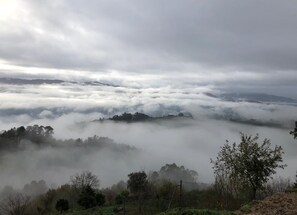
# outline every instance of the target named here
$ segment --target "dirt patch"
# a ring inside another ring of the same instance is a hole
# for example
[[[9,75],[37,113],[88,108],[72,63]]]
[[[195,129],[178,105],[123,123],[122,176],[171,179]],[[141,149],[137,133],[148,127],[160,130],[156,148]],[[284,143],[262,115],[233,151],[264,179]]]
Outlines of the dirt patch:
[[[247,208],[245,206],[245,211],[241,210],[236,212],[237,215],[244,215],[242,214],[251,215],[297,215],[297,193],[277,193],[260,201],[254,201],[251,203],[251,207],[246,211]]]

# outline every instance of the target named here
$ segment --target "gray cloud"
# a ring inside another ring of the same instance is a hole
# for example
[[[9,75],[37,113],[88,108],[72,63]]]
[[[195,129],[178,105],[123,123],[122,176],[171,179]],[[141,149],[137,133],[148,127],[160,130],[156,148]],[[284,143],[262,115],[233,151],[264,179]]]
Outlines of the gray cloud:
[[[86,2],[77,0],[73,1],[36,1],[32,0],[22,4],[25,10],[18,14],[14,14],[17,18],[5,20],[1,29],[1,58],[16,64],[44,67],[106,71],[115,69],[126,71],[149,72],[171,72],[184,71],[195,72],[198,66],[205,68],[225,68],[231,71],[237,70],[248,71],[263,71],[272,73],[276,71],[294,71],[297,67],[296,61],[297,49],[294,40],[297,36],[295,2],[291,1],[282,2],[276,1],[251,1],[243,2],[229,0],[224,2],[216,1],[153,1],[132,1],[128,3],[123,1],[90,1]]]
[[[183,1],[139,1],[133,0],[128,2],[111,0],[90,1],[86,2],[78,0],[70,1],[25,1],[14,0],[17,4],[13,13],[1,17],[0,38],[0,52],[1,76],[32,77],[60,78],[70,80],[84,80],[97,79],[124,85],[147,86],[206,85],[215,87],[220,90],[273,93],[280,95],[286,95],[297,98],[296,92],[297,46],[294,41],[297,36],[295,2],[291,1],[281,2],[275,0],[271,1],[237,1],[233,0],[223,1],[195,1],[191,0]]]

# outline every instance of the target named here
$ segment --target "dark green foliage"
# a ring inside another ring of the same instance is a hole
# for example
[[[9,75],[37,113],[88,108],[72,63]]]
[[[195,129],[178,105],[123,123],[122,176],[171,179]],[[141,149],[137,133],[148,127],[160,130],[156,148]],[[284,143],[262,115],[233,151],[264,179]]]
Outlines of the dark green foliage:
[[[98,206],[103,206],[105,203],[105,196],[101,193],[97,193],[95,196],[96,202]]]
[[[145,114],[136,112],[135,114],[128,113],[124,113],[121,115],[116,115],[111,118],[109,118],[110,120],[117,121],[131,122],[144,121],[150,119],[151,117]]]
[[[127,184],[127,187],[130,189],[131,193],[136,194],[138,194],[142,192],[145,192],[148,186],[148,182],[146,173],[144,172],[133,172],[135,173],[131,173],[127,176],[129,177]]]
[[[213,187],[209,187],[209,188],[202,190],[193,190],[188,192],[184,192],[183,195],[183,206],[187,207],[191,207],[195,206],[195,208],[201,208],[199,209],[207,208],[212,209],[221,208],[220,204],[219,206],[218,195],[216,191]]]
[[[113,201],[109,201],[109,203],[105,205],[105,195],[108,196],[108,192],[101,190],[99,194],[96,189],[93,189],[89,186],[82,186],[85,188],[79,189],[74,188],[74,186],[67,184],[57,188],[49,190],[47,193],[36,198],[31,204],[27,214],[34,215],[56,215],[59,213],[83,215],[98,214],[112,214],[112,208],[117,208],[119,214],[125,211],[127,215],[138,214],[156,214],[162,211],[167,211],[170,202],[170,208],[175,208],[179,207],[179,190],[177,184],[171,181],[165,180],[156,185],[149,183],[144,172],[136,172],[129,175],[130,183],[129,181],[130,187],[134,192],[130,195],[128,191],[124,189],[127,185],[122,182],[117,185],[117,192],[114,193]],[[216,194],[213,189],[208,189],[202,190],[183,191],[183,210],[184,214],[195,214],[199,211],[199,214],[214,214],[206,210],[193,210],[186,209],[187,207],[204,208],[214,209],[218,208]],[[107,206],[111,206],[107,211]],[[175,214],[174,209],[171,214]],[[67,211],[67,208],[71,208],[72,209]],[[175,195],[173,195],[173,191],[175,191]],[[69,207],[65,207],[67,203]],[[118,206],[114,205],[115,202]]]
[[[105,137],[99,137],[95,135],[84,140],[80,139],[80,138],[75,140],[71,139],[61,140],[53,138],[53,128],[49,126],[43,126],[35,125],[33,126],[14,128],[0,133],[0,151],[7,150],[22,150],[26,145],[21,143],[29,143],[39,147],[58,146],[81,147],[93,147],[99,149],[104,147],[111,148],[114,150],[125,151],[131,150],[135,150],[135,147],[127,146],[129,145],[119,144],[115,143],[112,139]]]
[[[95,191],[91,186],[87,185],[87,186],[82,188],[80,195],[79,193],[78,204],[86,209],[95,207],[96,206],[103,206],[105,203],[105,196],[101,193],[96,193]]]
[[[59,199],[57,202],[55,207],[57,211],[61,212],[59,213],[66,212],[69,208],[69,202],[65,199]]]
[[[297,139],[297,121],[295,122],[295,126],[294,130],[290,131],[290,134],[293,135],[294,139]]]
[[[87,186],[83,188],[79,196],[78,203],[78,204],[86,209],[94,207],[97,205],[96,199],[96,195],[94,190],[89,186]]]
[[[9,130],[5,131],[1,134],[0,135],[0,149],[14,149],[18,147],[20,143],[20,141],[24,139],[32,142],[39,145],[41,144],[48,143],[52,138],[53,133],[53,128],[50,126],[43,126],[35,125],[33,126],[27,126],[26,128],[23,126],[17,128],[13,128]]]
[[[137,172],[131,173],[128,175],[129,179],[128,178],[127,186],[130,190],[132,194],[133,194],[137,197],[139,205],[139,212],[141,212],[143,201],[143,200],[148,189],[148,182],[146,173],[142,171],[143,172]]]
[[[192,115],[190,114],[184,115],[186,114],[180,113],[176,115],[168,115],[157,117],[153,117],[146,115],[147,114],[137,112],[133,114],[124,112],[122,115],[114,115],[113,117],[109,118],[109,120],[123,122],[140,122],[158,120],[166,120],[178,118],[192,118]],[[100,119],[99,121],[104,121],[104,119]]]
[[[127,200],[129,196],[129,191],[125,190],[123,191],[119,194],[116,196],[115,200],[116,204],[122,204],[127,201]]]
[[[26,130],[24,126],[20,126],[22,127],[17,128],[16,133],[17,136],[20,137],[24,137],[26,133]]]
[[[133,115],[132,120],[135,121],[143,121],[151,118],[151,117],[143,113],[139,113],[137,112]]]
[[[258,141],[259,138],[258,135],[254,136],[247,135],[241,134],[241,141],[239,144],[233,143],[231,146],[228,141],[221,149],[216,160],[212,160],[214,172],[216,176],[216,180],[224,174],[225,179],[231,181],[232,190],[233,188],[239,186],[244,187],[245,191],[250,189],[251,195],[251,199],[254,199],[256,197],[256,193],[259,189],[263,188],[263,186],[271,177],[276,172],[276,168],[283,168],[286,166],[281,164],[283,151],[281,146],[275,146],[273,149],[271,146],[270,140],[264,139],[263,143],[259,144]]]
[[[44,142],[48,139],[52,137],[53,133],[53,128],[50,126],[43,126],[35,125],[33,126],[28,126],[26,129],[25,134],[25,138],[35,143],[39,143],[37,144]]]

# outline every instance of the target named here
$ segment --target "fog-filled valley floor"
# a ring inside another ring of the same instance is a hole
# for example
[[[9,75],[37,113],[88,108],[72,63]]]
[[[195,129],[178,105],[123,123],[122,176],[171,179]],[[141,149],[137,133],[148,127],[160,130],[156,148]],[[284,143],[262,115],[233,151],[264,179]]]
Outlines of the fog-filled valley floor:
[[[130,172],[142,170],[148,172],[158,169],[167,163],[176,163],[198,172],[198,183],[214,183],[214,177],[210,159],[215,157],[227,138],[231,142],[240,142],[240,132],[252,135],[259,134],[260,139],[269,138],[273,144],[280,145],[284,148],[284,161],[288,166],[283,170],[278,170],[278,175],[293,179],[295,172],[297,145],[288,132],[294,127],[294,121],[292,117],[297,110],[296,101],[289,98],[256,93],[223,93],[213,89],[202,87],[183,89],[165,87],[146,88],[148,87],[117,86],[94,83],[49,83],[45,80],[40,80],[36,83],[24,83],[20,80],[11,79],[7,84],[7,79],[3,79],[0,111],[1,118],[0,129],[7,130],[14,127],[39,125],[50,126],[54,129],[53,138],[59,140],[55,144],[40,148],[28,142],[22,142],[20,151],[1,151],[1,187],[10,185],[21,189],[25,184],[35,180],[45,180],[48,187],[54,187],[68,182],[71,175],[88,169],[99,177],[101,187],[111,186],[121,180],[127,180],[127,176]],[[139,112],[158,118],[154,120],[130,122],[108,120],[115,114],[121,114],[125,112]],[[83,147],[67,143],[71,138],[74,143],[77,139],[86,140],[95,136],[100,137],[107,137],[106,147]],[[182,112],[186,117],[163,117],[170,115],[177,115]]]

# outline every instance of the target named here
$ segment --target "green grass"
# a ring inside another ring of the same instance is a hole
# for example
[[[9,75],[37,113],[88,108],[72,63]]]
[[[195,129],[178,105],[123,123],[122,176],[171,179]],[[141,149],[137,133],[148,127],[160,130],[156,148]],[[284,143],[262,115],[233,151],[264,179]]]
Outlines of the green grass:
[[[70,210],[66,212],[63,213],[62,214],[63,215],[116,215],[113,211],[114,207],[113,206],[111,207],[95,208],[84,210]],[[54,212],[50,214],[53,215],[61,215],[61,214],[61,213],[57,212]]]
[[[251,205],[250,204],[247,204],[243,205],[240,209],[240,211],[246,214],[251,212]]]
[[[233,215],[233,213],[232,212],[224,211],[219,211],[204,209],[185,209],[187,210],[183,210],[182,213],[184,215]],[[164,212],[157,215],[178,215],[180,214],[178,210],[176,209],[168,212]]]
[[[110,206],[112,207],[107,207],[99,208],[84,210],[75,210],[62,213],[62,215],[116,215],[117,214],[113,212],[114,206]],[[231,212],[225,211],[219,211],[204,209],[183,209],[182,212],[183,215],[235,215]],[[178,209],[174,209],[167,212],[159,213],[152,213],[152,211],[145,211],[141,214],[154,215],[152,214],[163,215],[180,215]],[[132,208],[127,208],[127,215],[134,215],[138,214],[138,213],[135,207],[134,209],[136,210],[131,210]],[[55,212],[50,215],[61,215],[59,212]]]
[[[114,213],[113,210],[116,206],[111,206],[107,207],[95,208],[84,210],[71,210],[67,212],[62,213],[62,215],[117,215],[119,213]],[[227,211],[220,211],[205,209],[199,209],[183,208],[182,213],[184,215],[234,215],[234,213]],[[179,210],[177,209],[173,209],[167,212],[157,213],[153,208],[149,207],[144,207],[142,212],[141,215],[180,215]],[[126,208],[126,215],[139,215],[137,204],[128,204]],[[54,212],[49,215],[61,215],[59,212]]]

